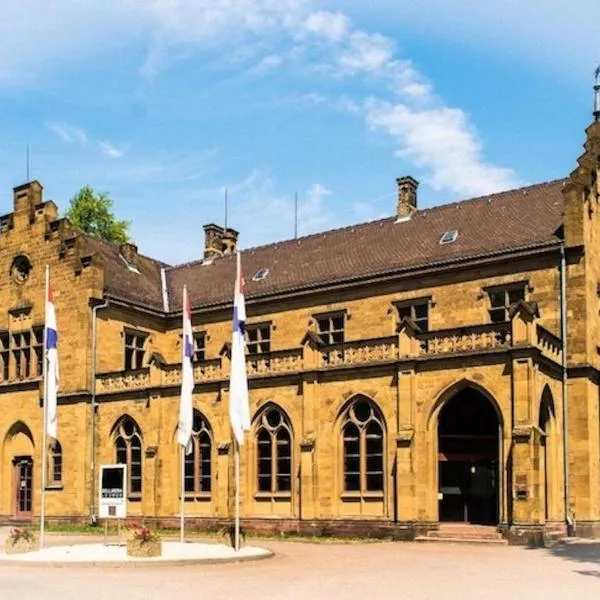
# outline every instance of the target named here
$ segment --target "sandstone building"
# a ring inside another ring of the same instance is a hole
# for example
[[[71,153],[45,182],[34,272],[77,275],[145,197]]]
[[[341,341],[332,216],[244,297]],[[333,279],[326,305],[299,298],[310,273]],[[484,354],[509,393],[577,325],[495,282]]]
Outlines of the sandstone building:
[[[575,171],[565,179],[428,209],[417,206],[417,182],[409,176],[397,180],[397,214],[385,219],[242,251],[248,314],[247,340],[252,426],[242,450],[242,514],[244,527],[315,533],[365,533],[409,539],[446,521],[494,525],[511,540],[536,540],[569,524],[580,536],[600,533],[600,345],[600,121],[588,127],[584,152]],[[75,232],[35,181],[15,188],[12,211],[0,218],[0,516],[1,520],[31,520],[39,516],[42,445],[42,336],[44,316],[44,266],[50,264],[57,313],[61,375],[57,440],[50,445],[47,511],[50,520],[86,520],[98,514],[98,465],[122,462],[128,463],[128,513],[151,521],[175,525],[179,509],[179,449],[176,442],[181,364],[181,296],[186,283],[192,299],[195,346],[194,445],[185,465],[186,513],[195,527],[216,527],[231,520],[233,505],[232,438],[228,418],[229,349],[237,231],[206,225],[204,255],[190,264],[170,266],[141,255],[134,245],[115,246]]]

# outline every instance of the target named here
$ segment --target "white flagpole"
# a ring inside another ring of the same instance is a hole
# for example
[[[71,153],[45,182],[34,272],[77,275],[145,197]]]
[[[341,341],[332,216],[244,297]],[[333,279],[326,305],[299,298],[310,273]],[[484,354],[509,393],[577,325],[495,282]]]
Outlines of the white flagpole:
[[[180,543],[184,544],[185,517],[185,452],[186,448],[180,445],[181,466],[180,464],[181,476],[181,489],[180,512]]]
[[[240,547],[240,472],[239,449],[239,445],[236,440],[234,440],[235,448],[235,518],[235,528],[234,541],[235,551],[239,553]]]
[[[46,498],[45,494],[47,475],[47,429],[48,407],[48,392],[47,377],[48,373],[47,362],[47,325],[46,321],[47,305],[49,290],[49,266],[46,264],[44,307],[44,318],[45,322],[44,326],[43,345],[43,381],[44,379],[43,418],[42,449],[42,470],[41,493],[40,526],[40,549],[44,549],[45,537],[45,520]]]

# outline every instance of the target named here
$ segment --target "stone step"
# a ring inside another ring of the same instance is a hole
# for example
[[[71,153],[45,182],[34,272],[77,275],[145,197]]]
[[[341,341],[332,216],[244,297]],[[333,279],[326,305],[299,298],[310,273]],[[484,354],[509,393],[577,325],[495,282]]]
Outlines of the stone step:
[[[429,531],[426,537],[438,539],[443,538],[451,538],[455,539],[460,538],[490,540],[502,540],[503,536],[497,532],[484,532],[480,533],[478,532],[456,531],[449,532],[445,531]]]
[[[424,543],[439,543],[462,544],[485,545],[508,545],[507,539],[499,538],[465,537],[453,537],[447,536],[441,537],[419,536],[415,538],[415,542]]]

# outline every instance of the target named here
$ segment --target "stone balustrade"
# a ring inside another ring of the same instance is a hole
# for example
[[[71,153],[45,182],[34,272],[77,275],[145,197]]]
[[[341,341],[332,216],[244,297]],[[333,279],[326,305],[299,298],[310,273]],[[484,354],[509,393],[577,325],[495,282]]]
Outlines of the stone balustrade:
[[[99,374],[96,379],[96,392],[99,394],[148,388],[150,384],[150,378],[149,367],[143,369],[121,372]]]
[[[394,360],[398,357],[398,338],[394,336],[392,337],[353,341],[335,345],[327,346],[321,350],[321,359],[318,365],[322,367],[341,365],[344,364],[350,365],[380,362]]]
[[[279,374],[289,372],[297,372],[303,370],[303,357],[301,348],[285,350],[262,354],[247,356],[247,371],[249,377],[271,374]]]
[[[508,348],[511,343],[510,323],[492,323],[490,324],[480,325],[419,333],[417,337],[420,347],[420,355],[435,355],[473,352]]]
[[[536,337],[537,345],[542,352],[542,354],[558,362],[562,362],[562,356],[563,346],[561,338],[560,338],[537,323],[536,328]]]

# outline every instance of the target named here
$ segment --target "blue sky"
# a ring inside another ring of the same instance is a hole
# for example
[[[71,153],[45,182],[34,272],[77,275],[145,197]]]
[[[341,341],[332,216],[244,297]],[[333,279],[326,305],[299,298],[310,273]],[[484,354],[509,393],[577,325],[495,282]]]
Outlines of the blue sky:
[[[239,229],[243,248],[293,236],[293,197],[299,193],[299,233],[303,234],[393,214],[395,177],[409,174],[420,180],[419,204],[428,206],[567,175],[574,167],[592,111],[592,74],[600,59],[596,4],[589,0],[522,1],[424,0],[420,2],[331,0],[4,0],[0,6],[0,213],[11,209],[11,188],[26,180],[26,143],[31,145],[31,173],[63,210],[79,187],[87,184],[112,196],[118,217],[132,220],[132,232],[141,252],[175,264],[201,257],[204,223],[223,221],[224,188],[229,192],[229,225]]]

